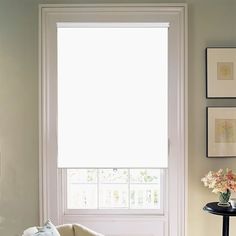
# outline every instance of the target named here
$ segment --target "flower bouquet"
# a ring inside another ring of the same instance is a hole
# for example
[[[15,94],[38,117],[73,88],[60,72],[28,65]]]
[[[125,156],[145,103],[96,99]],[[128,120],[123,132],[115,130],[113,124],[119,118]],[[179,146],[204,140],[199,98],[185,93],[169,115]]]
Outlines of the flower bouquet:
[[[227,207],[231,205],[228,202],[231,194],[231,190],[232,192],[236,192],[236,174],[231,171],[233,170],[228,169],[227,168],[225,172],[223,169],[221,169],[216,172],[212,171],[208,172],[208,174],[200,180],[204,183],[204,186],[209,187],[207,188],[213,189],[212,192],[218,194],[219,192],[219,201],[218,205],[221,206],[225,206]]]

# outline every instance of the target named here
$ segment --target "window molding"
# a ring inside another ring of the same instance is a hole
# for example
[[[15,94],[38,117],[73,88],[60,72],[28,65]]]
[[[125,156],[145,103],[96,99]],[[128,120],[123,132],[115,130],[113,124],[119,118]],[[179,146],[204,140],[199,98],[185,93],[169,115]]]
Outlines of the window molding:
[[[170,224],[168,228],[168,235],[175,236],[182,236],[187,235],[187,168],[188,141],[187,92],[187,4],[175,4],[72,4],[74,5],[47,4],[39,6],[39,161],[40,223],[49,218],[56,224],[61,222],[58,212],[61,205],[61,201],[57,196],[63,193],[58,184],[61,178],[61,171],[54,167],[57,154],[55,148],[51,147],[57,147],[55,126],[52,121],[53,114],[56,114],[56,107],[51,105],[56,102],[51,96],[51,93],[56,94],[56,89],[50,81],[56,78],[56,71],[51,69],[52,65],[56,69],[55,55],[51,52],[56,50],[56,44],[49,40],[55,36],[56,30],[56,22],[63,19],[62,14],[67,15],[68,19],[74,20],[77,11],[81,14],[81,18],[89,14],[96,18],[97,13],[101,17],[102,14],[110,12],[115,16],[121,13],[130,14],[135,18],[136,13],[143,13],[152,15],[159,14],[161,19],[169,17],[171,26],[173,25],[177,35],[177,40],[172,48],[176,53],[169,63],[178,62],[175,68],[169,72],[170,77],[176,78],[170,91],[173,89],[176,100],[176,110],[174,111],[177,116],[169,119],[175,119],[170,127],[170,151],[169,167],[168,188],[169,204],[167,208]],[[175,196],[175,201],[171,201],[170,196]],[[159,20],[159,16],[154,19]],[[173,48],[177,45],[177,49]]]

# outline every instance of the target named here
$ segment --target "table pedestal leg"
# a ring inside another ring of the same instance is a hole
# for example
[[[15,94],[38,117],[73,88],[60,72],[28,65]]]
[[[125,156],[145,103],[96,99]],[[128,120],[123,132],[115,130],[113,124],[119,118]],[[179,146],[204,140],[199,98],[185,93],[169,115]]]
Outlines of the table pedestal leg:
[[[223,216],[223,223],[222,236],[229,236],[229,216]]]

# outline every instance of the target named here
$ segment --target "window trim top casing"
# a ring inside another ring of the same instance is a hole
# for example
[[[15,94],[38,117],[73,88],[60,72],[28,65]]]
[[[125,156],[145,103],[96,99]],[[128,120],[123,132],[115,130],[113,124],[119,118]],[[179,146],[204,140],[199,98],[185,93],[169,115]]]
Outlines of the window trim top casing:
[[[49,108],[52,101],[49,98],[51,86],[49,81],[49,77],[56,77],[55,73],[47,66],[54,63],[48,50],[49,44],[51,43],[48,37],[49,34],[48,27],[54,27],[55,20],[62,20],[61,16],[65,13],[71,18],[78,12],[85,15],[93,13],[95,14],[112,13],[112,15],[119,13],[131,14],[140,13],[148,13],[153,14],[158,13],[172,18],[173,22],[178,28],[178,39],[176,43],[178,47],[176,58],[179,62],[173,74],[175,73],[177,90],[176,92],[177,100],[177,114],[175,126],[176,132],[173,138],[178,141],[172,145],[172,140],[170,140],[170,155],[176,153],[179,159],[174,158],[169,167],[171,169],[176,169],[175,178],[170,174],[168,182],[173,185],[176,184],[176,187],[169,189],[169,196],[174,194],[176,197],[176,206],[173,202],[169,204],[168,209],[177,209],[174,211],[169,211],[169,220],[171,224],[168,229],[170,236],[182,236],[187,235],[187,179],[187,155],[188,151],[187,138],[188,131],[187,112],[187,42],[187,4],[173,3],[175,4],[72,4],[74,5],[47,4],[39,5],[39,157],[39,161],[40,213],[40,224],[46,219],[51,218],[56,225],[60,220],[57,215],[58,210],[55,204],[61,205],[60,199],[56,199],[53,203],[49,200],[52,194],[52,190],[48,186],[52,183],[57,183],[58,173],[57,169],[50,169],[53,165],[53,161],[51,157],[56,154],[49,147],[56,146],[56,142],[49,138],[51,134],[49,131],[51,129],[50,116],[55,110]],[[54,192],[61,193],[61,190],[56,184]],[[53,210],[53,214],[49,213]]]

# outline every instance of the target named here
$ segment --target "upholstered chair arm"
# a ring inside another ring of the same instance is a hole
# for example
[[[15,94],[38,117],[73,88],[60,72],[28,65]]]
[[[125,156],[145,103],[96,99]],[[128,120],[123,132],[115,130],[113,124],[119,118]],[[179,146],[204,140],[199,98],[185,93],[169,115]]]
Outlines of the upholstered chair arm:
[[[74,233],[74,229],[72,224],[62,224],[64,225],[60,225],[56,227],[58,231],[60,234],[60,236],[72,236],[76,235]]]
[[[73,225],[75,234],[74,236],[105,236],[92,230],[82,225],[78,224],[75,224]]]

